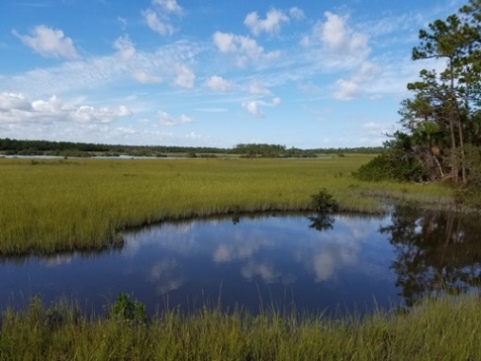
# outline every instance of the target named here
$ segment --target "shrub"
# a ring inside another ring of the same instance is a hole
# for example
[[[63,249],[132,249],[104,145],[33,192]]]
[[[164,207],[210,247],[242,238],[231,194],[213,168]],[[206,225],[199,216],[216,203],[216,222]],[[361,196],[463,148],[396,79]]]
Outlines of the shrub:
[[[120,321],[124,321],[136,323],[141,324],[145,324],[147,319],[145,305],[138,301],[132,301],[128,295],[121,292],[117,297],[114,304],[110,307],[109,314],[110,317]]]
[[[420,163],[414,157],[399,157],[394,153],[387,152],[379,155],[366,164],[360,167],[357,172],[353,172],[353,176],[360,180],[367,181],[381,181],[385,180],[406,181],[418,181],[424,178],[424,171]]]
[[[330,193],[323,187],[318,193],[311,195],[311,204],[315,210],[321,213],[325,213],[334,212],[338,210],[338,204]]]

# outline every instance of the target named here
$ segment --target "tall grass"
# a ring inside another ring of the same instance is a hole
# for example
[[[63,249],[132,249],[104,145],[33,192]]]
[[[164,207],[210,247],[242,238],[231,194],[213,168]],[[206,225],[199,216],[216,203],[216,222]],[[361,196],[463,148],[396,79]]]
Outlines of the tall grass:
[[[390,314],[377,313],[362,320],[354,316],[343,320],[332,320],[310,315],[300,316],[295,313],[285,315],[275,311],[267,311],[255,317],[237,310],[229,314],[206,308],[194,314],[186,315],[171,310],[144,323],[138,323],[113,317],[85,317],[66,304],[45,309],[38,300],[34,300],[28,310],[18,313],[9,310],[4,313],[0,333],[0,360],[177,360],[276,360],[281,361],[310,360],[381,360],[385,361],[404,360],[481,360],[481,348],[478,343],[481,330],[481,301],[474,297],[460,300],[456,304],[446,299],[428,301],[408,313]]]
[[[342,158],[297,160],[261,159],[255,160],[225,159],[147,160],[97,160],[93,159],[71,160],[48,160],[0,159],[0,255],[23,254],[33,252],[40,253],[84,249],[100,249],[116,241],[117,232],[125,228],[168,219],[236,212],[252,212],[270,210],[305,210],[310,208],[310,196],[321,188],[326,188],[338,202],[341,210],[375,212],[380,210],[380,200],[364,196],[381,190],[391,195],[417,197],[421,195],[439,199],[447,193],[447,189],[436,185],[427,186],[390,184],[373,185],[357,182],[350,173],[369,160],[372,156],[347,156]]]

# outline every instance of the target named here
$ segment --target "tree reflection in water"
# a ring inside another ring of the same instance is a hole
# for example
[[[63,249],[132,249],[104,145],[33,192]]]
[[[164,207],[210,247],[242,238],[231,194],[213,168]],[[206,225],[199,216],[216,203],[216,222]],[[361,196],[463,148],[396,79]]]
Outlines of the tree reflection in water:
[[[388,235],[390,243],[395,247],[396,259],[392,264],[391,268],[397,275],[396,287],[401,288],[401,295],[409,308],[422,298],[440,294],[458,295],[471,290],[479,290],[481,283],[481,243],[479,217],[455,214],[451,212],[439,213],[424,211],[420,211],[407,207],[396,207],[392,215],[392,225],[380,228],[380,233]]]
[[[322,212],[318,212],[315,216],[309,216],[308,218],[311,223],[308,228],[312,228],[318,231],[324,231],[332,229],[335,221],[334,217],[329,213]]]

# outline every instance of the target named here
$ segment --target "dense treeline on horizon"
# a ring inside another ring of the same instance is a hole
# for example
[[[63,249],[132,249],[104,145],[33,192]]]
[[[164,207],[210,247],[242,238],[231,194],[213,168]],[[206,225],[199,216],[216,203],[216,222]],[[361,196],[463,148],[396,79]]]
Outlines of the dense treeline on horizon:
[[[230,154],[245,157],[315,157],[319,154],[337,154],[352,153],[375,154],[381,152],[381,147],[329,148],[305,149],[301,149],[293,147],[288,148],[284,145],[264,144],[239,144],[232,148],[200,147],[178,146],[148,146],[116,145],[59,141],[33,140],[20,140],[5,138],[0,138],[0,154],[9,155],[50,155],[88,157],[97,155],[116,156],[122,155],[139,156],[153,156],[161,157],[170,154],[183,154],[192,157],[206,155],[216,156],[222,154]]]
[[[412,93],[411,97],[403,101],[399,112],[402,129],[393,134],[391,140],[386,143],[384,152],[359,170],[358,175],[363,180],[381,180],[386,179],[406,181],[442,181],[460,185],[478,193],[481,199],[481,123],[481,0],[469,0],[468,4],[460,8],[457,14],[450,15],[444,20],[436,20],[428,25],[428,29],[419,30],[419,45],[412,50],[412,59],[416,61],[426,59],[439,59],[444,61],[444,68],[440,71],[433,69],[421,69],[418,81],[407,84],[407,89]]]

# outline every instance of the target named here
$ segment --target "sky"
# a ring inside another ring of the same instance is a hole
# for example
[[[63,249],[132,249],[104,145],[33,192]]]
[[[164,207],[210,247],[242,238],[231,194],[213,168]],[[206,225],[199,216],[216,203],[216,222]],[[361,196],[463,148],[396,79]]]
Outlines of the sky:
[[[444,19],[467,2],[459,0],[409,0],[397,1],[375,0],[256,0],[0,0],[0,138],[31,139],[133,145],[169,145],[231,148],[240,143],[265,143],[305,149],[372,146],[379,146],[387,139],[386,134],[398,129],[400,102],[410,96],[405,84],[417,79],[420,69],[440,67],[439,61],[411,61],[411,49],[418,44],[418,31],[437,19]]]

